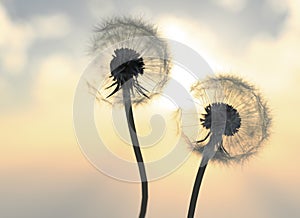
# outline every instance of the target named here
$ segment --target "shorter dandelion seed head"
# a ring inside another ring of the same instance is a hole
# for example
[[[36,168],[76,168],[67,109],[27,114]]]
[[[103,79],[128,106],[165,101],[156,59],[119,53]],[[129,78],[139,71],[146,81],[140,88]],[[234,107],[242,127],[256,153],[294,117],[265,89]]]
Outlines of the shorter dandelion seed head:
[[[231,163],[242,162],[257,153],[258,151],[269,136],[271,121],[271,117],[266,103],[256,88],[238,77],[226,75],[217,75],[219,76],[210,77],[203,81],[198,82],[192,86],[191,91],[196,98],[200,105],[200,118],[194,120],[200,122],[200,132],[195,144],[190,142],[194,150],[205,155],[206,146],[215,147],[214,154],[211,158],[212,161],[216,161],[222,163]]]
[[[204,118],[200,118],[201,124],[201,125],[207,129],[211,129],[212,123],[214,120],[215,124],[220,126],[220,128],[225,127],[224,130],[223,134],[226,136],[232,136],[236,133],[237,133],[241,125],[241,119],[239,114],[237,110],[230,105],[223,103],[213,103],[204,108],[206,112],[204,115]],[[212,121],[212,114],[214,114],[214,118]],[[210,130],[213,131],[215,130]]]

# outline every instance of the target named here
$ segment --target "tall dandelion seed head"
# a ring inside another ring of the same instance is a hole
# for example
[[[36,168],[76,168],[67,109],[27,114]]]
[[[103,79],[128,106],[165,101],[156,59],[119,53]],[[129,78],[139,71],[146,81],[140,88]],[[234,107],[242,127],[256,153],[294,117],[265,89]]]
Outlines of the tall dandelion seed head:
[[[200,107],[200,116],[197,120],[200,124],[200,132],[196,143],[193,144],[194,150],[202,154],[204,158],[210,159],[217,162],[224,163],[235,163],[242,162],[257,153],[265,140],[269,137],[271,121],[270,113],[267,104],[254,86],[235,76],[225,75],[219,75],[214,77],[210,77],[203,81],[198,82],[192,86],[191,91],[199,103]]]
[[[93,64],[92,70],[95,71],[95,75],[101,83],[95,88],[98,99],[110,103],[122,103],[123,97],[119,90],[127,88],[129,91],[133,104],[138,104],[143,102],[155,95],[159,93],[167,81],[170,69],[169,52],[165,41],[159,37],[157,30],[154,26],[145,22],[141,19],[137,19],[128,17],[118,17],[109,19],[103,21],[95,27],[94,34],[91,45],[90,52],[95,58]]]

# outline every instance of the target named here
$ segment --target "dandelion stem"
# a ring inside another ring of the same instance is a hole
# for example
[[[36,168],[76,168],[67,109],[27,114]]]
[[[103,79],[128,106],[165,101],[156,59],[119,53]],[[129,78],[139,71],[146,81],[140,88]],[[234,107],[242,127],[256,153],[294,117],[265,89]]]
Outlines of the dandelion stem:
[[[207,164],[204,165],[202,164],[203,160],[202,158],[202,160],[198,170],[194,185],[190,202],[188,214],[187,218],[193,218],[194,216],[197,200],[201,184],[204,175],[205,169],[206,171]]]
[[[130,94],[130,90],[124,83],[123,92],[123,100],[125,108],[126,116],[129,130],[131,139],[132,142],[135,155],[138,165],[142,188],[142,198],[140,211],[139,218],[144,218],[146,213],[147,208],[148,196],[148,184],[147,177],[145,169],[145,167],[138,140],[133,116],[131,98]]]

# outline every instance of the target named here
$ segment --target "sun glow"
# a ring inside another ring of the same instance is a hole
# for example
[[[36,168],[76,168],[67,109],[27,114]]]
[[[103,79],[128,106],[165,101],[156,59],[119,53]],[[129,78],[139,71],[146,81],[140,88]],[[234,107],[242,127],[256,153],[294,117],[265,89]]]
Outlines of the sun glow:
[[[183,28],[176,24],[172,23],[170,24],[165,26],[164,31],[164,32],[167,37],[168,38],[173,39],[179,41],[183,41],[187,39],[185,38],[187,38],[184,30],[183,29]]]
[[[197,23],[193,20],[183,19],[179,19],[175,17],[170,16],[160,17],[159,22],[162,30],[163,36],[169,39],[177,41],[184,44],[199,53],[214,71],[222,71],[222,66],[218,62],[216,56],[218,54],[218,50],[216,49],[217,45],[217,40],[215,34],[211,30],[209,26],[204,23],[198,22]]]

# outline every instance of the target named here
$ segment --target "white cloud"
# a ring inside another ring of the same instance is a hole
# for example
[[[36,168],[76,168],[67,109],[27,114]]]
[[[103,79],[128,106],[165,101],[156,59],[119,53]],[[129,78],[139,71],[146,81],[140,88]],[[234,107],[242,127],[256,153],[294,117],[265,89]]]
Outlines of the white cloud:
[[[70,32],[71,26],[67,16],[61,14],[57,14],[45,16],[32,17],[28,22],[21,22],[13,21],[9,16],[6,11],[4,7],[0,3],[0,22],[1,26],[0,43],[0,66],[4,72],[4,73],[17,75],[23,72],[28,60],[28,50],[35,40],[40,38],[43,39],[61,38],[65,36]]]
[[[1,60],[0,64],[4,69],[5,73],[17,73],[21,71],[25,66],[27,61],[27,57],[26,53],[27,49],[32,42],[35,34],[30,26],[26,24],[21,24],[12,22],[6,12],[4,8],[0,5],[0,21],[1,25],[0,44],[0,60]]]
[[[54,15],[44,16],[34,16],[31,23],[36,35],[38,38],[47,39],[52,39],[65,37],[71,30],[71,25],[69,19],[66,15],[62,14],[52,14]]]
[[[263,35],[258,36],[252,40],[245,52],[239,57],[233,57],[230,63],[242,69],[247,75],[253,75],[252,77],[257,79],[257,82],[275,92],[276,90],[280,92],[283,90],[289,90],[289,87],[293,82],[299,73],[300,65],[299,58],[300,42],[299,44],[300,34],[300,19],[299,12],[300,4],[293,0],[289,3],[289,15],[278,38],[273,38],[269,36]]]
[[[258,35],[251,39],[250,43],[244,48],[235,49],[236,45],[234,43],[230,44],[225,44],[222,35],[218,35],[213,32],[211,27],[200,21],[195,22],[191,19],[179,19],[173,16],[161,17],[160,22],[163,26],[167,26],[169,22],[176,26],[173,36],[167,32],[167,37],[174,38],[190,46],[201,54],[204,58],[216,72],[233,73],[245,77],[258,85],[271,94],[289,90],[290,86],[294,84],[295,79],[299,78],[300,62],[299,62],[300,40],[300,2],[295,0],[289,0],[287,3],[289,11],[289,15],[285,21],[278,37],[266,35]],[[179,38],[175,33],[180,31],[185,32],[184,37]]]

